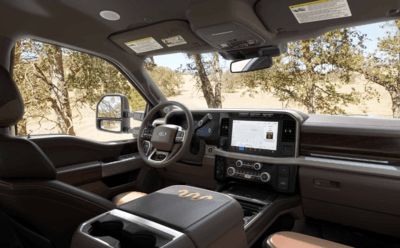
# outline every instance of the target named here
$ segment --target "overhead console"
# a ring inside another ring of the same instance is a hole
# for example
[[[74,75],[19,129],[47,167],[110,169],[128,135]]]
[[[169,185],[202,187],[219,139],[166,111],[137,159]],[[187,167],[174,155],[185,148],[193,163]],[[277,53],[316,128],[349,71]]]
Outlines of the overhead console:
[[[212,46],[220,50],[236,50],[246,48],[251,48],[260,47],[268,45],[266,41],[270,39],[269,34],[255,13],[252,5],[249,1],[233,0],[228,1],[226,0],[216,4],[212,1],[199,3],[191,6],[188,15],[192,30],[202,39]]]

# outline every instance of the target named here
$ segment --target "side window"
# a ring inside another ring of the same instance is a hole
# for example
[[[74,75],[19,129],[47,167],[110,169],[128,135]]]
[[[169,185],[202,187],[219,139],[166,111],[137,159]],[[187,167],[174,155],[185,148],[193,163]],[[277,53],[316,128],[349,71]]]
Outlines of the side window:
[[[56,46],[27,39],[16,42],[13,76],[24,100],[25,108],[25,114],[23,118],[18,124],[18,135],[53,134],[69,134],[97,141],[104,141],[128,139],[132,138],[132,134],[115,134],[98,131],[95,124],[95,110],[97,101],[105,94],[112,93],[123,94],[128,96],[132,112],[145,110],[146,102],[136,90],[116,68],[108,62],[94,56]],[[139,126],[139,122],[131,120],[131,127]]]

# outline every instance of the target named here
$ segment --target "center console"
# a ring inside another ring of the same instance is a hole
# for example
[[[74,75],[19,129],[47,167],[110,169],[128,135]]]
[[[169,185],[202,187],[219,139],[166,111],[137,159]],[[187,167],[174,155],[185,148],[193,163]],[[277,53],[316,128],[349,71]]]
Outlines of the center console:
[[[72,241],[71,248],[104,247],[142,247],[146,248],[165,247],[233,247],[243,248],[248,246],[243,224],[243,213],[241,205],[229,195],[188,186],[181,186],[172,186],[153,193],[122,205],[116,209],[110,211],[84,223],[77,230]]]

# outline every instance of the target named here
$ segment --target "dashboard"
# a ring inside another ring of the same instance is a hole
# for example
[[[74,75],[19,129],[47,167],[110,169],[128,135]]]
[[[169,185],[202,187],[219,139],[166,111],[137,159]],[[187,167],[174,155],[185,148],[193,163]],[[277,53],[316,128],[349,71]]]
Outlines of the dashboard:
[[[299,138],[299,125],[307,118],[296,112],[280,111],[254,111],[232,110],[220,110],[211,109],[203,111],[191,111],[196,125],[206,114],[211,114],[212,118],[208,123],[197,131],[197,135],[203,142],[203,154],[215,149],[231,154],[255,155],[264,157],[285,158],[294,158],[298,156]],[[255,183],[268,186],[279,192],[294,192],[296,183],[296,177],[298,169],[296,165],[267,163],[251,159],[233,159],[229,155],[215,156],[214,173],[214,177],[217,181],[224,182],[234,181]],[[173,111],[168,114],[165,120],[165,124],[173,124],[178,125],[186,130],[188,126],[184,113],[180,111]],[[182,163],[189,165],[197,162],[201,166],[203,156],[187,155]],[[206,146],[211,150],[205,151]]]

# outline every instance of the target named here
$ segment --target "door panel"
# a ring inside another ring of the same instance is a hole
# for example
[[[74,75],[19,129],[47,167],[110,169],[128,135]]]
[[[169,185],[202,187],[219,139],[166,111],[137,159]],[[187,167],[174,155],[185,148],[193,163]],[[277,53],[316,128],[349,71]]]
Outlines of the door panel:
[[[135,139],[130,140],[101,143],[73,136],[65,135],[43,135],[39,136],[33,136],[29,139],[37,144],[53,163],[56,168],[89,162],[96,161],[112,161],[121,155],[124,155],[137,152],[137,144]]]
[[[73,136],[65,135],[43,135],[30,137],[30,140],[37,144],[49,158],[53,163],[57,171],[57,179],[64,182],[99,195],[106,198],[110,199],[117,194],[128,191],[136,191],[140,186],[143,172],[145,165],[137,150],[137,141],[133,139],[129,140],[100,143]]]

